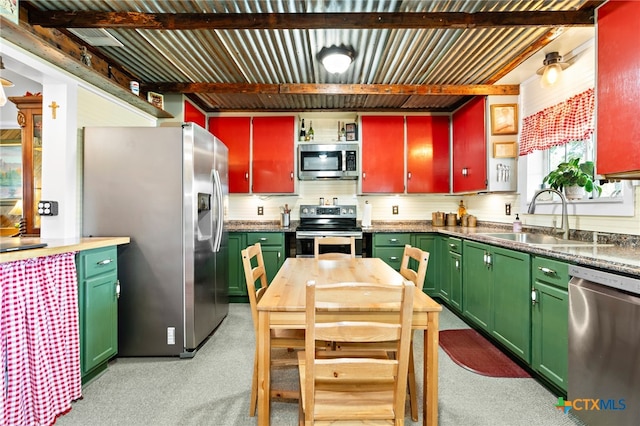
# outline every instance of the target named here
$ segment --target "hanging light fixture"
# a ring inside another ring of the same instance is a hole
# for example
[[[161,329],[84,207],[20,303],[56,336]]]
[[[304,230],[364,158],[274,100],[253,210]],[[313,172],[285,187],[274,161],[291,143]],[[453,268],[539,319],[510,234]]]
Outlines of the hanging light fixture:
[[[0,74],[0,107],[5,105],[8,99],[4,90],[4,87],[13,87],[14,85],[10,80],[3,78]],[[0,57],[0,72],[5,69],[4,68],[4,63],[3,65],[2,57]]]
[[[355,56],[355,52],[352,48],[348,48],[343,45],[339,46],[332,45],[330,48],[323,47],[318,56],[318,58],[328,72],[335,74],[340,74],[345,72],[353,61]]]
[[[561,79],[563,70],[569,67],[569,63],[563,61],[563,57],[557,52],[551,52],[546,54],[543,63],[543,67],[537,70],[537,74],[542,75],[541,82],[541,87],[547,88],[557,84]]]

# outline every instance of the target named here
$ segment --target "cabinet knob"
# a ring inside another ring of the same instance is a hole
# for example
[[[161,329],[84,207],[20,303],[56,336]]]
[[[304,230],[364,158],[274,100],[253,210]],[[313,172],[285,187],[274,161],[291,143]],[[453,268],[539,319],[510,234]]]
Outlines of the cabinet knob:
[[[105,265],[110,264],[113,260],[109,258],[110,259],[105,259],[96,263],[98,265]]]
[[[533,288],[531,292],[531,296],[532,306],[534,306],[537,302],[537,293],[535,288]]]
[[[410,179],[412,178],[412,173],[410,172],[407,173],[407,178]]]
[[[390,261],[397,261],[398,259],[399,258],[395,256],[391,256],[389,257]]]
[[[249,173],[247,172],[245,172],[245,180],[248,180],[249,178]]]
[[[121,292],[121,286],[119,280],[117,280],[116,283],[115,292],[116,290],[116,299],[119,299]]]

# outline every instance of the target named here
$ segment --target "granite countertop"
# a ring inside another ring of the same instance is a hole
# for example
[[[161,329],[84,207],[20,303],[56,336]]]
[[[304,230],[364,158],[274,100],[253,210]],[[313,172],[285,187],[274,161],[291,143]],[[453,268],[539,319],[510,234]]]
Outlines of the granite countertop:
[[[431,221],[373,221],[371,227],[363,228],[363,233],[398,232],[406,232],[415,233],[432,232],[475,241],[492,244],[492,245],[557,259],[574,264],[640,277],[640,244],[636,244],[636,239],[629,240],[626,235],[609,236],[605,244],[589,244],[577,247],[559,246],[540,246],[492,237],[484,234],[500,232],[511,232],[513,228],[508,224],[479,223],[479,227],[435,227],[431,225]],[[292,221],[290,227],[282,228],[278,221],[263,222],[249,221],[228,221],[227,230],[234,232],[295,232],[299,221]],[[579,236],[585,238],[580,238],[588,241],[586,237],[593,232]]]
[[[64,253],[124,244],[130,243],[130,237],[85,237],[62,239],[41,238],[33,237],[19,237],[26,243],[45,243],[48,245],[43,248],[20,250],[0,254],[0,263],[2,263]]]

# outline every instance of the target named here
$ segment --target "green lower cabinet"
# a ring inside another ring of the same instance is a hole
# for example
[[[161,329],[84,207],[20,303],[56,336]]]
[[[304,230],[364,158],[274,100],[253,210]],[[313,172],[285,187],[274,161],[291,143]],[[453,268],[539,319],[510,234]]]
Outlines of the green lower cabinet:
[[[463,246],[464,257],[463,270],[463,304],[464,308],[463,313],[464,317],[468,319],[487,332],[490,328],[491,310],[491,300],[492,272],[487,261],[491,246],[479,243],[468,241],[464,241]]]
[[[107,368],[107,361],[117,354],[118,342],[118,307],[119,285],[117,273],[117,246],[87,250],[79,252],[76,257],[78,276],[78,294],[80,345],[80,358],[82,381],[85,383]]]
[[[373,235],[373,244],[372,253],[373,257],[379,257],[397,271],[401,270],[400,269],[405,244],[411,244],[411,234],[407,233],[377,233]]]
[[[533,287],[532,297],[535,298],[532,308],[532,365],[533,369],[565,393],[568,386],[568,284],[569,280],[567,264],[557,261],[540,257],[535,257],[532,263]]]
[[[487,332],[505,347],[526,362],[530,361],[531,318],[530,285],[530,258],[528,254],[470,241],[465,241],[463,245],[464,256],[463,273],[463,313],[465,317]]]
[[[439,294],[438,278],[439,274],[437,264],[437,260],[439,256],[439,243],[442,238],[434,234],[411,234],[411,245],[429,253],[430,254],[425,279],[423,286],[423,291],[430,296],[435,296]],[[412,269],[417,270],[418,265],[416,261],[411,258],[409,267]]]
[[[247,244],[252,245],[258,242],[261,244],[261,248],[265,264],[268,282],[271,282],[283,264],[286,258],[284,233],[280,232],[251,232],[247,234]]]
[[[441,278],[441,288],[440,292],[442,298],[449,302],[449,306],[458,313],[462,313],[462,239],[451,237],[444,237],[441,243],[441,251],[443,259],[443,272]]]
[[[229,247],[229,276],[228,293],[230,297],[247,296],[246,285],[242,259],[241,251],[247,247],[247,237],[246,233],[238,232],[230,232],[228,245]]]
[[[530,342],[531,336],[530,265],[530,256],[524,253],[501,248],[493,248],[491,255],[493,275],[493,282],[492,335],[512,352],[523,360],[529,362],[531,358]]]

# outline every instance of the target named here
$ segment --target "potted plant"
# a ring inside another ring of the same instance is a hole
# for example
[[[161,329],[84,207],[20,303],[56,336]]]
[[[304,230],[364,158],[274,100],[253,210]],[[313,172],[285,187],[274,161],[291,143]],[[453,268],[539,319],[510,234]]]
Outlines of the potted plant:
[[[584,195],[585,190],[590,193],[595,190],[600,194],[603,189],[594,182],[594,164],[591,160],[583,163],[579,163],[580,158],[574,158],[566,162],[561,163],[543,179],[543,183],[547,183],[552,188],[564,192],[568,199],[581,199]]]

